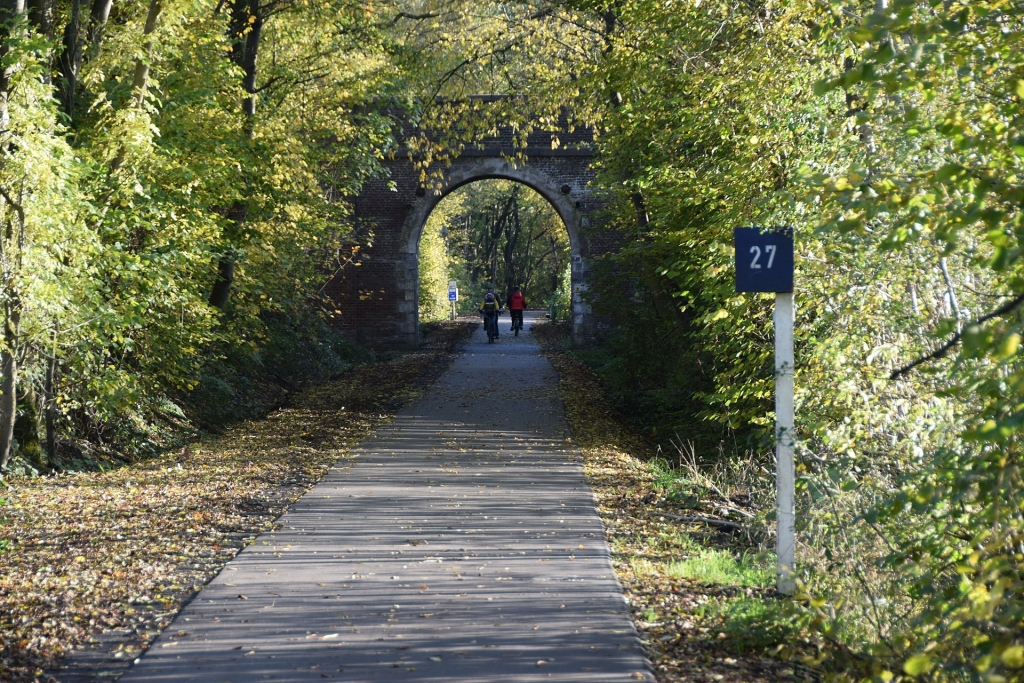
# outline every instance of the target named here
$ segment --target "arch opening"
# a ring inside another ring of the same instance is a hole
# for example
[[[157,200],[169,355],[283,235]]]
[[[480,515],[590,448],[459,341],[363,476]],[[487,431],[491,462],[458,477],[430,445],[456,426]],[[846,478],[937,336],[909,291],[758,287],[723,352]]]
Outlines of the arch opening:
[[[419,322],[432,322],[475,311],[485,292],[492,287],[501,302],[506,302],[516,286],[521,286],[529,307],[547,309],[557,318],[572,320],[572,258],[574,251],[567,225],[554,204],[539,192],[520,181],[501,178],[485,178],[465,182],[436,198],[420,229],[417,247],[417,298]],[[458,304],[449,301],[448,290],[452,280],[459,286]]]

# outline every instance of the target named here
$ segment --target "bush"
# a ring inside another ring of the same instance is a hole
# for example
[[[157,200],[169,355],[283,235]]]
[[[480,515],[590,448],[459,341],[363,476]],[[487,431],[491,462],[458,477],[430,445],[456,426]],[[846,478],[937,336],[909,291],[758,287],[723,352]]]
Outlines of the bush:
[[[328,379],[354,364],[363,364],[373,360],[373,354],[346,341],[326,325],[321,317],[311,311],[292,318],[281,315],[266,316],[264,337],[254,351],[251,347],[229,348],[219,361],[205,365],[195,390],[180,396],[189,417],[205,429],[219,430],[231,422],[261,415],[281,404],[292,393],[312,382]]]

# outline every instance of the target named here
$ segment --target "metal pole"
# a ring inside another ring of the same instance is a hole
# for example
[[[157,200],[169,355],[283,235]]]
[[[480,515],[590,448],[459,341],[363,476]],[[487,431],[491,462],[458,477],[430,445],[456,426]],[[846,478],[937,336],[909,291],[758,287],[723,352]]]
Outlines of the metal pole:
[[[793,344],[794,310],[792,293],[776,293],[774,314],[775,342],[775,359],[776,459],[778,591],[789,596],[795,592],[795,511],[794,496],[795,484],[794,461],[794,357]]]

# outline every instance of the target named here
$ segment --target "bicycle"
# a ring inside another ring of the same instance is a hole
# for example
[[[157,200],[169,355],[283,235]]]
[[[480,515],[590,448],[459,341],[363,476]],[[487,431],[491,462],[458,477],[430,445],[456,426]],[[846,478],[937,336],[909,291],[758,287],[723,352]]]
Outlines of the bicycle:
[[[512,321],[512,330],[517,337],[519,333],[523,328],[523,314],[522,310],[511,311]]]
[[[498,336],[498,317],[500,313],[500,309],[492,314],[483,313],[485,330],[488,338],[488,343],[494,343],[494,341]]]

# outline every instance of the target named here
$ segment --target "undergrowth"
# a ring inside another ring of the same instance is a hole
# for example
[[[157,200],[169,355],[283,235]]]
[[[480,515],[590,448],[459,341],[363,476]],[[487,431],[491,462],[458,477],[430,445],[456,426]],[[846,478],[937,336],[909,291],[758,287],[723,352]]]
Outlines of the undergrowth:
[[[220,358],[204,366],[195,389],[176,397],[185,414],[192,422],[205,431],[219,431],[231,423],[260,416],[284,403],[291,394],[312,383],[325,381],[350,367],[374,362],[376,356],[371,350],[356,346],[341,337],[317,315],[309,314],[300,317],[266,316],[262,341],[252,346],[227,348]]]
[[[52,458],[44,452],[40,442],[45,439],[43,414],[32,399],[19,402],[20,420],[16,429],[14,455],[3,476],[34,476],[42,473],[103,471],[155,456],[168,449],[179,448],[202,433],[219,432],[238,421],[260,417],[285,404],[294,395],[314,383],[325,381],[352,367],[380,360],[374,352],[346,341],[326,325],[321,316],[305,308],[290,315],[264,313],[256,326],[260,331],[248,344],[214,343],[204,350],[205,361],[198,367],[191,391],[166,387],[152,387],[150,398],[113,418],[104,418],[84,407],[55,415],[55,451]]]

